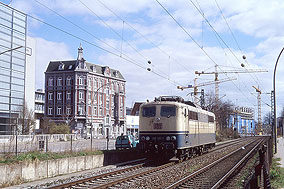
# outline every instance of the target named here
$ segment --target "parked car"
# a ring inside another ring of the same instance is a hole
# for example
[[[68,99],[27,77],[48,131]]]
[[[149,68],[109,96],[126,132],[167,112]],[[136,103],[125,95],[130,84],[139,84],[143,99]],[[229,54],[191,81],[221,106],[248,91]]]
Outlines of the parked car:
[[[121,149],[132,148],[136,147],[139,142],[139,140],[135,139],[136,138],[131,135],[121,135],[116,138],[115,147],[117,149]]]

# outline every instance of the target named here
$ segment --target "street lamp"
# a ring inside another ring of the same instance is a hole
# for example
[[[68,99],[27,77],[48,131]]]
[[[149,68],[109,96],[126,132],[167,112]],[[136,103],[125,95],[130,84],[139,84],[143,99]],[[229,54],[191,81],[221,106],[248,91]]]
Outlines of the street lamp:
[[[23,47],[24,46],[20,46],[6,50],[2,52],[0,52],[0,55],[5,54],[3,53],[9,52],[15,50],[16,50]]]
[[[281,55],[284,49],[283,47],[282,50],[281,50],[279,55],[276,61],[276,62],[274,70],[273,81],[273,86],[274,102],[274,118],[273,122],[274,122],[273,128],[274,138],[275,149],[275,153],[277,153],[277,122],[276,107],[276,92],[275,85],[276,71],[277,65]]]
[[[93,97],[92,101],[91,102],[91,149],[92,151],[93,136],[93,110],[94,106],[93,108],[95,98]],[[111,82],[107,82],[106,84],[102,85],[97,89],[95,93],[97,94],[97,98],[98,96],[98,94],[99,90],[105,86],[109,85]]]

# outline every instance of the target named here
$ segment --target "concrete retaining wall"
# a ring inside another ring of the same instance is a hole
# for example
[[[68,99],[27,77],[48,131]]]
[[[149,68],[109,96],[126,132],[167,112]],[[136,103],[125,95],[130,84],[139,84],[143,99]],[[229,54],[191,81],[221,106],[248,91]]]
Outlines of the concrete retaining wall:
[[[0,181],[0,186],[5,184],[5,186],[9,185],[13,185],[12,183],[24,182],[37,180],[49,177],[53,177],[59,175],[67,174],[103,166],[131,160],[139,158],[138,152],[129,152],[125,151],[123,152],[106,152],[105,154],[99,155],[86,156],[72,157],[61,159],[41,161],[21,162],[22,163],[0,165],[0,174],[1,172]]]

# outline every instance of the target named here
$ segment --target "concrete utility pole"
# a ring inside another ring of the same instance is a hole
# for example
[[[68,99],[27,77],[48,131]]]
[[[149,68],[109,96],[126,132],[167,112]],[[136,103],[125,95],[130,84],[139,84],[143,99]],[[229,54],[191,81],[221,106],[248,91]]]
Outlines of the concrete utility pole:
[[[247,73],[264,72],[268,72],[267,70],[259,69],[253,69],[231,70],[218,71],[217,69],[218,65],[215,65],[215,71],[213,72],[203,72],[205,71],[198,72],[200,71],[195,71],[195,74],[199,75],[204,74],[214,74],[215,76],[215,101],[216,105],[219,99],[219,84],[220,82],[218,78],[219,74],[236,73]]]
[[[259,127],[261,134],[262,132],[262,125],[261,121],[262,123],[261,116],[261,93],[262,93],[260,89],[258,88],[260,87],[252,86],[256,91],[258,94],[257,98],[258,102],[258,129]]]

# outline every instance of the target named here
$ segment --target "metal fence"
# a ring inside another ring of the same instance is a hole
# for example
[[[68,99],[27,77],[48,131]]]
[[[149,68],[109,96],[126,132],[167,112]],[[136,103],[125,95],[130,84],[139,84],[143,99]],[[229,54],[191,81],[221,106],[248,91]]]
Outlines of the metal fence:
[[[55,152],[81,151],[114,149],[115,140],[113,139],[108,140],[104,138],[98,139],[84,139],[79,136],[81,135],[71,134],[56,134],[52,135],[0,135],[0,154],[12,153],[16,153],[14,154],[32,151]]]

